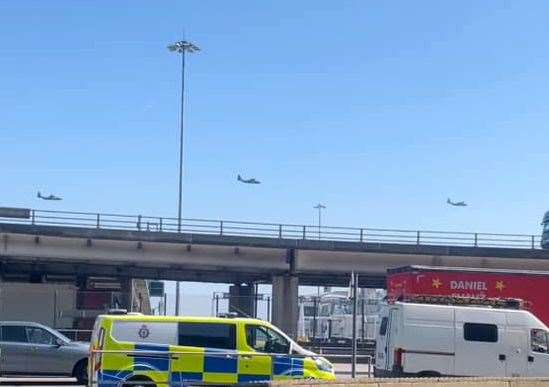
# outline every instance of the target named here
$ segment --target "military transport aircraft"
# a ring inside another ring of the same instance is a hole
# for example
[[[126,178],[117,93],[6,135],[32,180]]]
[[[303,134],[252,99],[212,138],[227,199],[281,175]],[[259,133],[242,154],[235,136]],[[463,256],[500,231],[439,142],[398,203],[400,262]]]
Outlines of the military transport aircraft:
[[[447,200],[447,204],[458,207],[463,207],[467,206],[467,203],[463,201],[457,202],[452,201],[449,197]]]
[[[240,174],[237,176],[237,180],[242,183],[247,184],[260,184],[262,183],[254,178],[247,179],[243,179]]]
[[[51,194],[47,196],[42,195],[40,191],[38,191],[37,196],[39,198],[44,200],[53,201],[58,201],[62,200],[62,198]]]

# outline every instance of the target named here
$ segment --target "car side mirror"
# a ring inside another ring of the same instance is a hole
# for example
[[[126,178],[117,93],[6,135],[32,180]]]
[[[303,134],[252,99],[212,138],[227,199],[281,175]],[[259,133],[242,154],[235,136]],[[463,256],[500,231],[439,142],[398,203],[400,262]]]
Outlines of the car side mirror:
[[[54,345],[57,347],[61,347],[61,346],[65,345],[65,342],[59,338],[57,338]]]

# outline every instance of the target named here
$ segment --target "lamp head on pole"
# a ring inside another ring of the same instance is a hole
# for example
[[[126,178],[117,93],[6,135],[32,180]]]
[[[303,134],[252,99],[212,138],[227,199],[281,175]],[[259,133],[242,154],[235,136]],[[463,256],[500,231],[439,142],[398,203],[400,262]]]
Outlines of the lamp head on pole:
[[[179,41],[175,43],[167,46],[168,50],[172,52],[183,53],[187,52],[192,53],[199,52],[200,48],[194,44],[190,42],[186,41]]]
[[[324,205],[320,203],[313,207],[315,209],[319,209],[319,210],[328,208]]]

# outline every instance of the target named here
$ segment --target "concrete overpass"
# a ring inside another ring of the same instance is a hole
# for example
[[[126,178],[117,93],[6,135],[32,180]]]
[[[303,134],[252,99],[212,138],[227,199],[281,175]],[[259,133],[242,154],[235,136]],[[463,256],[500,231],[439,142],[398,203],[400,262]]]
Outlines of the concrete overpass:
[[[442,266],[545,270],[549,271],[549,250],[538,249],[538,236],[445,232],[323,227],[259,223],[198,220],[185,220],[178,234],[174,219],[166,218],[25,210],[24,216],[0,218],[0,275],[4,278],[25,273],[30,275],[51,274],[97,276],[233,283],[273,283],[273,322],[291,333],[296,331],[298,285],[348,286],[350,271],[359,273],[360,287],[384,287],[386,269],[408,265],[438,265]]]

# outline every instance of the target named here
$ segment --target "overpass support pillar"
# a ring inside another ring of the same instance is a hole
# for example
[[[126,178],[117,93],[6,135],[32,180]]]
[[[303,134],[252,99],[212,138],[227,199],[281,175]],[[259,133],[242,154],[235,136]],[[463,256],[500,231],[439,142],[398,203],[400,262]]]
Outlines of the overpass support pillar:
[[[242,285],[238,284],[230,286],[229,291],[229,312],[236,312],[239,316],[248,317],[255,317],[256,315],[255,311],[256,301],[255,303],[256,295],[256,287],[253,285]]]
[[[292,338],[297,338],[298,312],[298,277],[290,275],[281,275],[279,276],[274,276],[272,282],[272,323],[281,329]]]

